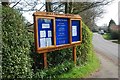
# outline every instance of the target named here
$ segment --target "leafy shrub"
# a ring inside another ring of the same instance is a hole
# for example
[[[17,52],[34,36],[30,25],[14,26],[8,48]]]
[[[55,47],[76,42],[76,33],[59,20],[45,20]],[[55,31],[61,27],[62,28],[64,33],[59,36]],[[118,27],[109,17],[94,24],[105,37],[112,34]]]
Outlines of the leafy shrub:
[[[48,69],[40,70],[39,70],[35,73],[34,78],[43,78],[41,79],[48,78],[57,78],[57,76],[63,73],[67,72],[72,69],[74,65],[72,65],[74,64],[67,61],[59,65]]]
[[[119,39],[119,35],[120,35],[119,31],[115,31],[111,30],[110,34],[112,39]]]
[[[56,66],[63,63],[67,61],[71,61],[70,62],[73,60],[72,57],[72,49],[70,48],[66,48],[68,49],[64,49],[56,51],[55,51],[48,53],[48,58],[49,56],[48,60],[48,64],[50,65],[50,67]]]
[[[109,40],[111,39],[111,37],[110,33],[107,33],[103,35],[103,38]]]
[[[80,65],[85,64],[88,60],[89,55],[93,55],[91,54],[93,50],[92,41],[92,33],[88,27],[83,23],[82,24],[83,28],[82,26],[82,41],[81,45],[77,47],[77,64]]]
[[[3,43],[2,52],[2,58],[3,56],[2,63],[2,77],[5,78],[30,78],[32,77],[31,60],[29,52],[30,47],[28,37],[27,38],[28,34],[28,33],[25,27],[24,19],[19,12],[11,8],[7,7],[3,7],[2,10],[3,8],[2,15],[3,19],[2,20],[2,35],[3,33],[2,39]]]

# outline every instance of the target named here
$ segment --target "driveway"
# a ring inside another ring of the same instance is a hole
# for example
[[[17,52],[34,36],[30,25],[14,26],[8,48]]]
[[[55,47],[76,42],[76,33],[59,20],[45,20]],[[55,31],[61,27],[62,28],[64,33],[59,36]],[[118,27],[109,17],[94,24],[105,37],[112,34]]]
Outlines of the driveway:
[[[119,45],[115,43],[111,43],[113,42],[103,39],[103,38],[100,34],[94,33],[93,36],[93,43],[94,49],[96,53],[96,54],[100,60],[101,64],[100,70],[94,73],[89,77],[91,78],[118,78],[118,46],[120,46],[120,45]]]

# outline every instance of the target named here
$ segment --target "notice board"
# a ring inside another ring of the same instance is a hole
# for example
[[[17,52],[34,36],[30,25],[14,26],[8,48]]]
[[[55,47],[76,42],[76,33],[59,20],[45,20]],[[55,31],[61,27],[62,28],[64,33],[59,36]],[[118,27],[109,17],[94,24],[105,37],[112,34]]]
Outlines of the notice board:
[[[35,12],[34,15],[34,32],[35,48],[37,53],[41,53],[53,51],[58,50],[65,48],[71,47],[73,46],[80,45],[82,41],[82,32],[81,17],[79,15],[65,14],[59,14],[47,12]]]

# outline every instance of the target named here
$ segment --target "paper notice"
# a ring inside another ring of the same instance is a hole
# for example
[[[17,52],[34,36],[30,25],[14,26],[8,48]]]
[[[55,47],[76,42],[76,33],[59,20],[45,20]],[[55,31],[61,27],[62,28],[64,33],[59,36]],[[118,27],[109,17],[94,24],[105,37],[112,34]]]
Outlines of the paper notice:
[[[46,31],[44,30],[45,31],[40,31],[40,36],[41,38],[46,37]]]
[[[50,24],[42,24],[42,28],[50,28]]]
[[[77,26],[72,26],[72,36],[77,36]]]
[[[40,47],[42,48],[46,47],[46,43],[45,38],[41,38],[40,41]]]
[[[48,31],[48,37],[52,37],[52,32],[50,31]]]
[[[52,44],[51,38],[46,38],[46,46],[51,46]]]

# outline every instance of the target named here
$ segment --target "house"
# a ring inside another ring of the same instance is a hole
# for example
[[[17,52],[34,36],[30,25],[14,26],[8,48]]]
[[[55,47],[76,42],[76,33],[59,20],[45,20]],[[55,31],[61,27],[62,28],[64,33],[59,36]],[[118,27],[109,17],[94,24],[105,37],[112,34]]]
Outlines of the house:
[[[120,31],[120,25],[114,25],[109,28],[113,31]]]

